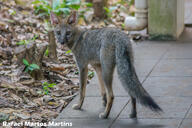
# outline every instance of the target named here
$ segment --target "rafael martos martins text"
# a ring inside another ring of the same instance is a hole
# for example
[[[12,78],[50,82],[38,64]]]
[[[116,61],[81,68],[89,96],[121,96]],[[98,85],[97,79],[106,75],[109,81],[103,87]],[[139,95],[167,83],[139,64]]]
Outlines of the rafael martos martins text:
[[[72,122],[64,122],[66,121],[61,122],[57,122],[51,121],[46,123],[38,122],[22,121],[24,122],[13,122],[15,121],[8,122],[4,121],[3,124],[3,126],[28,126],[33,127],[38,126],[42,127],[40,126],[46,126],[44,127],[49,126],[58,126],[67,127],[71,127],[72,126]]]

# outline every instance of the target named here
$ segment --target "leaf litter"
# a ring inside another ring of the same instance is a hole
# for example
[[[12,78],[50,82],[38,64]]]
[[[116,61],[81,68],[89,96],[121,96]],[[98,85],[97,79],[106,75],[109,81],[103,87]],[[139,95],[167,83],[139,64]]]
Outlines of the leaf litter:
[[[17,5],[14,0],[9,2],[11,3],[0,2],[0,122],[5,121],[14,121],[19,122],[24,121],[47,122],[57,117],[60,112],[67,106],[72,99],[76,96],[79,89],[78,70],[75,64],[71,51],[65,47],[61,47],[58,43],[57,50],[57,55],[58,59],[53,61],[49,59],[46,55],[43,58],[42,63],[42,67],[44,79],[42,80],[36,80],[29,75],[25,70],[26,66],[23,64],[18,64],[18,56],[16,53],[24,54],[26,52],[25,47],[32,42],[39,44],[48,43],[49,39],[47,35],[47,24],[42,17],[36,16],[33,9],[29,6]],[[126,11],[122,11],[125,7],[120,4],[108,10],[110,16],[108,19],[101,21],[94,21],[93,10],[87,11],[85,17],[79,19],[79,26],[90,29],[94,28],[109,27],[117,27],[124,30],[123,23],[124,20],[127,15]],[[91,67],[89,70],[89,78],[88,82],[94,75],[93,70]],[[114,0],[109,4],[114,6]],[[131,6],[130,9],[134,11],[134,6]],[[25,61],[25,65],[29,63]]]
[[[38,44],[44,43],[48,43],[48,38],[46,30],[44,27],[44,21],[40,19],[34,14],[32,9],[28,8],[26,9],[20,7],[13,2],[12,1],[12,5],[0,2],[0,68],[0,122],[5,121],[15,121],[19,122],[24,121],[32,121],[45,122],[57,117],[58,115],[73,98],[77,93],[80,84],[76,81],[74,83],[72,79],[78,79],[78,75],[74,73],[78,71],[73,58],[71,54],[65,54],[65,52],[58,47],[58,61],[56,62],[50,61],[48,57],[44,57],[42,61],[42,68],[45,78],[46,79],[40,80],[36,80],[29,75],[28,73],[24,72],[25,68],[24,64],[17,64],[17,58],[14,52],[16,48],[29,43],[34,42]],[[48,92],[47,96],[44,92],[43,85],[46,81],[50,85],[55,82],[56,85],[52,87],[48,87]],[[22,49],[19,49],[19,52],[22,52]],[[37,38],[33,40],[34,36]],[[25,60],[25,64],[27,64]]]

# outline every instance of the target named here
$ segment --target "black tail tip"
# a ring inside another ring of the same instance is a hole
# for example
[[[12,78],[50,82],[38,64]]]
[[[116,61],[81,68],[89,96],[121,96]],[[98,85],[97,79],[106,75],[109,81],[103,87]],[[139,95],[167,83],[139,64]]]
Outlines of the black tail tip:
[[[157,104],[150,96],[144,96],[143,98],[142,96],[141,104],[142,104],[147,107],[151,109],[153,111],[159,113],[159,114],[163,112],[163,111]]]

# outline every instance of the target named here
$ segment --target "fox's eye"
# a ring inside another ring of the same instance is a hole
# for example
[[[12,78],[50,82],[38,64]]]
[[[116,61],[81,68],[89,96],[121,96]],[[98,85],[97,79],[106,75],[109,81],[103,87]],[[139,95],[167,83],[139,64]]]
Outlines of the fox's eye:
[[[57,31],[57,34],[60,35],[61,34],[60,31]]]
[[[70,30],[69,32],[68,30],[66,33],[67,36],[71,34]]]

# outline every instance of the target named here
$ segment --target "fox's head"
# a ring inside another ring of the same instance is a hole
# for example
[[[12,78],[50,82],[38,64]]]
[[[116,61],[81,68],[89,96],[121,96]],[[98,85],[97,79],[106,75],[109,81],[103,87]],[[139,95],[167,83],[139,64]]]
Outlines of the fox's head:
[[[64,21],[62,21],[53,13],[50,14],[51,23],[54,27],[54,30],[55,36],[58,42],[62,44],[65,44],[71,41],[74,37],[74,26],[76,25],[77,19],[77,12],[75,11],[73,11],[69,17]]]

